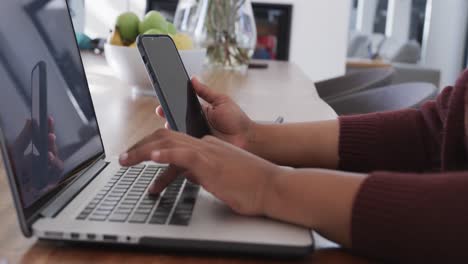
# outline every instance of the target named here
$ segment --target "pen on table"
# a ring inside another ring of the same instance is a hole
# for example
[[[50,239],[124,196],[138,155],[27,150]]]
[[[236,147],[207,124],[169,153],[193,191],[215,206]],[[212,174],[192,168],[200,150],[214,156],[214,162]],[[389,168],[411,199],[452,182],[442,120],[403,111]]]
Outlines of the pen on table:
[[[276,124],[280,124],[284,123],[284,117],[280,116],[273,122]]]

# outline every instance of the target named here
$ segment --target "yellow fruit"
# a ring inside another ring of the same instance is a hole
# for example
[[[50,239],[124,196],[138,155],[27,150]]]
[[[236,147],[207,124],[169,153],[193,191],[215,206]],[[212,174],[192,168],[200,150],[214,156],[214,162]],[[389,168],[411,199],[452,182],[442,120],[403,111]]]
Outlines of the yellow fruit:
[[[188,50],[193,49],[194,46],[191,37],[185,34],[179,33],[172,36],[172,37],[176,46],[178,50]]]
[[[120,34],[118,30],[116,29],[115,29],[112,34],[110,40],[110,44],[117,46],[125,46],[123,42]]]

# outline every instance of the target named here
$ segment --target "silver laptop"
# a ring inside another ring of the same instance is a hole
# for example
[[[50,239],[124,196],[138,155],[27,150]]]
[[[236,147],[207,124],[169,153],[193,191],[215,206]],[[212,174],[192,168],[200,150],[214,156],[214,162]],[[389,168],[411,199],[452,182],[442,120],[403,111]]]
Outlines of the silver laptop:
[[[5,167],[22,231],[27,238],[33,236],[41,239],[90,243],[101,243],[190,250],[227,251],[233,252],[289,256],[300,256],[309,253],[314,246],[310,230],[292,225],[260,217],[246,217],[235,214],[228,207],[198,186],[180,177],[156,198],[147,194],[147,188],[153,180],[165,170],[165,165],[147,163],[128,168],[121,168],[116,161],[106,157],[79,51],[76,44],[72,24],[65,0],[1,0],[0,7],[0,137]]]

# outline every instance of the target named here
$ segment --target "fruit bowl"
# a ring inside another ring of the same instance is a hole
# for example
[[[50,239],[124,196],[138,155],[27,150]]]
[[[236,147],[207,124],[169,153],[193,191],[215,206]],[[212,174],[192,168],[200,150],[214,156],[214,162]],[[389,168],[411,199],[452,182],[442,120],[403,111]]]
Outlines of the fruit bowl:
[[[126,82],[134,89],[134,92],[147,95],[155,95],[155,93],[140,55],[137,48],[107,44],[105,46],[105,56],[108,63],[115,73],[117,77]],[[202,74],[206,53],[206,49],[196,49],[192,50],[178,50],[189,76]]]

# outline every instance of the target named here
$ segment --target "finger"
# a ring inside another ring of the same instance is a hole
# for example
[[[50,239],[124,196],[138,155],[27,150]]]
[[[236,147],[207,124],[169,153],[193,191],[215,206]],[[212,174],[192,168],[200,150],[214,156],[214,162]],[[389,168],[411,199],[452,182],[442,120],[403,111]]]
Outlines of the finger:
[[[48,147],[49,151],[53,153],[54,155],[58,155],[58,148],[56,142],[56,135],[52,133],[49,133],[48,138],[49,142]]]
[[[204,100],[209,103],[212,103],[216,101],[222,95],[217,93],[210,89],[205,85],[200,82],[195,76],[193,79],[192,77],[192,83],[195,90],[198,95]]]
[[[165,128],[167,129],[171,129],[169,124],[167,121],[165,124]]]
[[[154,180],[149,189],[150,194],[156,195],[161,193],[166,187],[174,181],[181,172],[181,169],[176,167],[177,166],[170,165],[164,173],[159,176]]]
[[[48,119],[48,129],[49,133],[55,133],[55,121],[53,117],[51,116],[49,116]]]
[[[151,154],[151,160],[158,163],[169,164],[176,167],[185,169],[187,171],[187,175],[191,180],[201,184],[203,182],[204,182],[202,178],[199,178],[199,174],[200,175],[208,176],[208,172],[203,172],[202,170],[204,167],[206,159],[203,158],[202,151],[194,149],[189,147],[166,149],[155,151]]]
[[[159,129],[145,137],[140,141],[135,144],[126,151],[129,152],[142,146],[158,138],[158,135],[161,136],[165,133],[160,129]]]
[[[159,105],[156,109],[156,114],[162,118],[165,118],[165,116],[163,108],[160,106]]]
[[[193,174],[189,172],[186,172],[183,174],[185,178],[191,182],[198,185],[200,184],[194,175],[195,174]]]
[[[171,131],[167,122],[166,121],[165,127],[167,128],[163,129],[159,129],[147,136],[142,140],[137,143],[127,150],[127,153],[132,151],[145,145],[153,141],[162,139],[170,135],[171,136],[175,136],[180,138],[180,140],[183,140],[188,138],[187,136],[180,133],[174,133],[174,131]]]
[[[206,115],[208,113],[210,106],[206,105],[207,104],[203,104],[201,105],[204,112]]]
[[[131,149],[126,153],[122,154],[120,157],[120,161],[121,165],[126,166],[132,166],[151,159],[151,155],[153,151],[157,150],[175,148],[179,147],[183,147],[197,149],[197,147],[201,143],[187,135],[167,130],[160,130],[154,134],[151,140],[143,144],[141,142],[137,144],[137,147]]]
[[[64,165],[63,161],[62,161],[55,155],[51,152],[49,150],[48,155],[49,163],[52,168],[59,172],[63,171]]]

